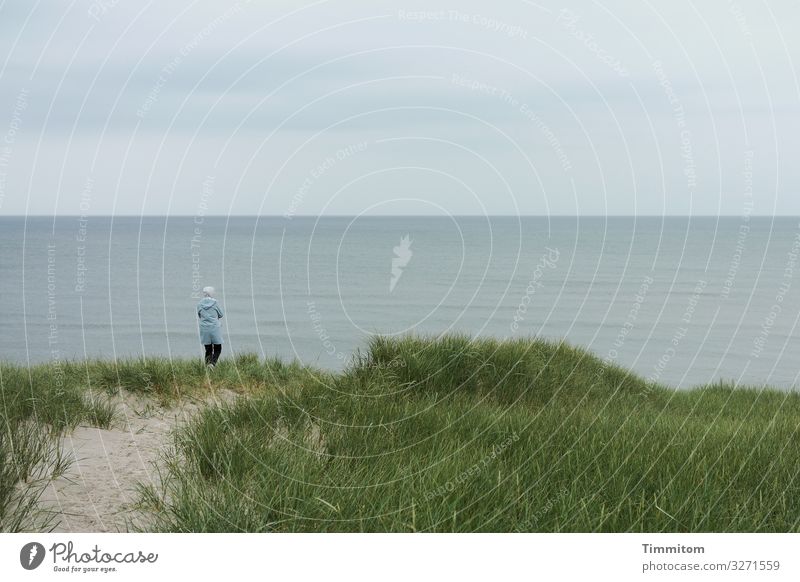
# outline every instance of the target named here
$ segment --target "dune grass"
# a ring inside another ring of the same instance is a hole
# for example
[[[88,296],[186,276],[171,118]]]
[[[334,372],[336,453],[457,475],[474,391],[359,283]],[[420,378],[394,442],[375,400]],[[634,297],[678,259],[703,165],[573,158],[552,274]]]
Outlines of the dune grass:
[[[49,480],[65,471],[68,466],[58,446],[58,437],[80,424],[109,429],[116,421],[115,406],[109,396],[118,394],[120,390],[152,397],[164,406],[187,396],[200,396],[221,388],[243,392],[268,390],[271,386],[290,385],[293,377],[302,375],[306,369],[296,363],[286,364],[275,359],[261,360],[252,353],[223,360],[210,377],[202,360],[171,360],[164,358],[131,359],[121,360],[60,361],[28,367],[0,362],[0,531],[47,530],[53,521],[47,514],[37,511],[37,502]]]
[[[37,509],[37,502],[49,479],[62,473],[68,466],[61,454],[57,437],[65,431],[83,423],[107,428],[113,421],[115,412],[111,404],[85,388],[81,380],[86,376],[77,365],[57,362],[29,368],[0,363],[0,531],[9,532],[31,529],[47,530],[52,519]]]
[[[800,397],[797,393],[713,385],[682,392],[650,383],[581,349],[540,340],[501,341],[450,336],[442,338],[376,338],[341,375],[324,375],[308,371],[289,382],[260,383],[247,399],[207,409],[177,433],[163,489],[143,488],[143,501],[156,511],[155,528],[162,531],[390,531],[542,531],[546,532],[639,531],[798,531],[800,516]]]
[[[335,374],[247,354],[225,359],[210,373],[198,360],[154,358],[112,361],[62,362],[26,367],[0,363],[0,532],[47,528],[47,517],[37,515],[37,498],[48,479],[66,470],[56,438],[78,424],[108,428],[117,421],[109,395],[123,391],[150,397],[163,405],[227,388],[245,396],[231,403],[208,407],[176,432],[162,487],[141,487],[143,506],[153,511],[157,531],[615,531],[799,531],[800,397],[797,393],[717,384],[683,392],[650,383],[624,369],[568,345],[532,339],[502,341],[449,335],[438,339],[415,337],[374,338],[343,372]]]

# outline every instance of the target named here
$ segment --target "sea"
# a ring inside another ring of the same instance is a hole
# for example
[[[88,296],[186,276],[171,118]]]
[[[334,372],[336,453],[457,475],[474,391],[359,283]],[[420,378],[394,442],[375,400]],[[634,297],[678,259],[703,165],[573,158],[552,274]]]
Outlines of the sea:
[[[436,336],[452,333],[501,338],[539,337],[583,347],[648,379],[682,389],[724,380],[743,386],[796,388],[800,371],[800,217],[614,217],[404,216],[286,216],[66,216],[0,217],[1,360],[21,364],[90,358],[201,357],[196,308],[204,286],[213,286],[223,310],[223,358],[248,351],[334,370],[344,369],[375,334]]]

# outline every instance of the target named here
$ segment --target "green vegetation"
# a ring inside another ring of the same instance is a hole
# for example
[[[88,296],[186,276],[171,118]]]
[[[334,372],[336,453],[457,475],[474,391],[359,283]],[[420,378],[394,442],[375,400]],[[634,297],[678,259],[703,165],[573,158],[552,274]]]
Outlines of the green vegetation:
[[[109,404],[77,384],[76,379],[81,376],[77,365],[43,365],[27,368],[2,364],[0,368],[0,531],[9,532],[31,529],[47,529],[51,521],[47,516],[37,511],[37,501],[48,479],[61,473],[67,466],[61,456],[56,436],[82,422],[107,427],[113,420],[114,410]]]
[[[209,374],[200,361],[155,359],[19,367],[1,364],[2,408],[0,446],[0,530],[20,529],[23,515],[35,507],[35,494],[14,485],[63,470],[52,437],[81,422],[105,427],[114,422],[114,412],[103,395],[122,389],[155,397],[162,405],[227,387],[247,397],[206,408],[175,432],[174,449],[167,453],[165,480],[160,488],[142,487],[142,506],[152,510],[158,531],[545,531],[800,531],[800,396],[793,392],[715,385],[684,392],[649,383],[619,367],[569,345],[537,340],[502,341],[449,336],[442,338],[375,338],[343,373],[334,374],[248,355],[224,360]]]
[[[52,524],[52,517],[37,509],[37,502],[50,479],[61,474],[68,466],[58,447],[58,437],[80,424],[108,428],[115,422],[115,409],[108,397],[123,389],[129,392],[151,396],[165,406],[186,395],[199,395],[221,388],[228,388],[239,392],[268,390],[278,384],[290,384],[290,378],[304,369],[295,363],[287,365],[277,360],[260,361],[255,355],[244,355],[221,362],[211,378],[201,360],[170,360],[162,358],[120,360],[116,362],[99,360],[84,362],[60,361],[28,367],[0,362],[0,531],[47,530]]]
[[[376,338],[342,375],[316,376],[312,371],[290,383],[276,382],[234,403],[210,408],[177,433],[164,489],[145,488],[142,497],[157,514],[156,529],[168,531],[542,531],[797,531],[800,514],[800,437],[800,397],[794,393],[715,385],[684,392],[649,384],[633,374],[573,347],[537,340],[500,341],[451,336],[439,340],[410,337],[399,339]]]

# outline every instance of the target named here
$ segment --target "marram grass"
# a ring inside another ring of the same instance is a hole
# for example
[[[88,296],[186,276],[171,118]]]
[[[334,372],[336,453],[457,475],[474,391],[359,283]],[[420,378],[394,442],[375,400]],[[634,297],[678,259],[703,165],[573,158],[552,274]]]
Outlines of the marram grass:
[[[210,409],[177,434],[166,486],[144,493],[157,512],[157,528],[166,531],[360,531],[379,532],[420,531],[457,532],[798,531],[800,520],[800,397],[795,393],[714,385],[683,392],[651,384],[580,349],[539,340],[500,341],[452,336],[441,338],[376,338],[342,375],[296,383],[289,389],[269,389],[249,399]]]
[[[48,366],[28,368],[0,365],[3,397],[13,403],[2,416],[4,430],[10,434],[36,421],[58,433],[78,423],[113,424],[113,415],[96,395],[121,389],[151,395],[166,404],[184,396],[228,388],[245,395],[232,403],[209,407],[176,432],[162,487],[142,487],[142,506],[153,511],[155,530],[186,532],[217,531],[498,531],[588,532],[597,531],[800,531],[800,396],[794,392],[716,385],[681,391],[650,383],[615,365],[568,345],[533,339],[503,341],[452,336],[437,339],[375,337],[343,373],[333,374],[248,354],[224,361],[209,375],[200,361],[156,359],[63,364],[58,392],[47,382]],[[6,500],[0,487],[0,501],[9,517],[0,516],[0,528],[14,528],[14,499]],[[0,486],[24,474],[24,467],[7,477],[0,471]],[[0,462],[15,457],[0,440]]]
[[[108,428],[115,424],[116,409],[108,396],[123,390],[151,397],[163,404],[169,404],[184,396],[199,395],[223,388],[243,393],[269,390],[276,386],[290,385],[294,376],[304,378],[308,371],[295,363],[287,364],[274,359],[260,360],[254,355],[246,354],[220,363],[212,378],[201,360],[171,360],[163,358],[75,361],[58,361],[26,367],[0,361],[0,532],[47,530],[54,524],[52,515],[39,511],[37,502],[49,480],[67,468],[58,444],[58,437],[80,424]]]

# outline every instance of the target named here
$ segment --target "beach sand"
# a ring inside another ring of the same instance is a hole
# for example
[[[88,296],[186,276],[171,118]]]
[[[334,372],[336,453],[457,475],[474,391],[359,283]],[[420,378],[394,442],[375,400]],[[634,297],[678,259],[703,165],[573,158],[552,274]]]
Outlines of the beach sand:
[[[233,392],[223,391],[204,401],[185,399],[170,407],[163,407],[154,399],[123,393],[113,399],[117,406],[117,416],[110,430],[81,425],[61,438],[61,452],[71,463],[67,471],[50,482],[41,497],[40,507],[53,515],[53,532],[122,532],[147,527],[148,513],[138,505],[137,484],[159,485],[163,468],[163,454],[172,443],[172,431],[203,407],[221,400],[228,401],[236,397]]]

